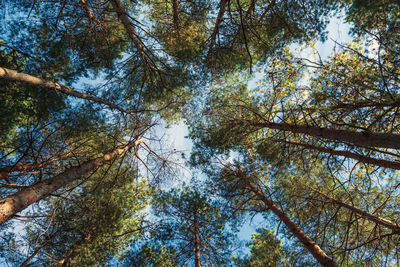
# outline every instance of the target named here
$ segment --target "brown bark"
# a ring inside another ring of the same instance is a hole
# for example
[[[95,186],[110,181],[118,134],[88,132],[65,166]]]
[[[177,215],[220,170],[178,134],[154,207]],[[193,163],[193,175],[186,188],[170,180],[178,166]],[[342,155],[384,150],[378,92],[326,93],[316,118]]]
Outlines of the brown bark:
[[[95,235],[94,235],[90,232],[84,236],[81,237],[76,243],[72,245],[69,249],[58,261],[56,265],[57,267],[64,266],[71,266],[71,260],[73,260],[78,254],[79,247],[88,242],[94,239]],[[93,232],[95,229],[94,227]]]
[[[312,238],[311,238],[280,209],[271,199],[267,198],[264,194],[256,185],[251,182],[245,174],[241,171],[237,171],[236,173],[241,180],[245,182],[251,191],[256,194],[267,207],[279,218],[307,249],[319,263],[323,266],[327,266],[332,267],[337,265],[332,259],[328,257],[325,253],[315,242]]]
[[[120,0],[112,0],[110,1],[114,10],[117,14],[125,29],[128,34],[129,38],[131,39],[135,46],[141,58],[147,66],[151,68],[151,69],[155,69],[156,67],[153,61],[147,54],[144,47],[143,43],[140,39],[136,33],[135,29],[132,24],[128,15]]]
[[[98,158],[87,161],[79,166],[73,167],[49,179],[39,182],[20,191],[10,196],[0,200],[0,225],[9,220],[12,216],[26,208],[30,205],[46,197],[60,188],[66,185],[101,166],[110,161],[122,155],[130,149],[130,148],[138,146],[144,139],[140,139],[129,143],[123,147],[117,148],[109,152]]]
[[[0,185],[5,187],[12,188],[17,188],[22,189],[20,188],[25,188],[26,186],[18,184],[14,184],[2,182],[0,180]]]
[[[208,52],[207,55],[207,59],[210,58],[213,48],[213,47],[215,44],[216,37],[218,33],[220,26],[223,20],[224,12],[225,14],[226,7],[228,3],[228,0],[220,0],[219,8],[219,12],[218,13],[217,18],[213,31],[211,35],[211,39]]]
[[[179,12],[179,4],[178,0],[172,0],[173,12],[173,19],[174,27],[176,31],[178,34],[179,36],[180,29]]]
[[[130,112],[110,102],[85,93],[81,93],[59,83],[43,79],[24,73],[2,67],[0,67],[0,78],[9,80],[23,82],[35,86],[39,86],[46,89],[52,90],[57,92],[61,92],[68,95],[79,98],[92,101],[101,104],[106,105],[113,109],[115,109],[124,113],[136,116],[135,112]]]
[[[327,199],[333,203],[345,208],[353,212],[370,221],[374,222],[379,225],[383,226],[392,230],[396,233],[400,233],[400,225],[391,221],[372,214],[353,206],[346,203],[340,200],[331,197],[315,189],[311,188],[313,191]]]
[[[300,146],[325,153],[328,153],[334,155],[343,156],[349,158],[351,158],[363,163],[370,164],[386,168],[396,169],[400,169],[400,162],[391,161],[380,159],[378,159],[370,157],[347,151],[337,150],[334,149],[321,147],[309,144],[289,141],[284,140],[285,143]]]
[[[265,128],[281,130],[285,131],[289,131],[293,133],[299,133],[321,138],[331,140],[350,143],[357,146],[364,147],[378,147],[385,148],[400,149],[400,134],[384,133],[377,133],[364,131],[362,132],[329,128],[324,128],[315,126],[297,125],[285,123],[263,122],[258,123],[250,122],[251,125]]]
[[[195,212],[194,215],[194,226],[195,244],[195,265],[196,267],[200,267],[201,264],[200,259],[200,241],[198,225],[197,216],[197,212]]]

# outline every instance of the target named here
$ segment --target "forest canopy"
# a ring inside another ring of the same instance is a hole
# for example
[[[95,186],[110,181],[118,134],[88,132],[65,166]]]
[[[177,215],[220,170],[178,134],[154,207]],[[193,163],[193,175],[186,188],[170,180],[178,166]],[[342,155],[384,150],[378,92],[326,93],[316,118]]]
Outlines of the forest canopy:
[[[136,0],[16,0],[0,2],[1,24],[0,33],[0,265],[9,266],[356,266],[399,266],[400,259],[400,4],[394,0]],[[187,130],[185,148],[179,150],[167,134],[172,128],[176,137]],[[335,20],[340,33],[333,39],[332,24]],[[326,42],[332,43],[330,51],[320,51]]]

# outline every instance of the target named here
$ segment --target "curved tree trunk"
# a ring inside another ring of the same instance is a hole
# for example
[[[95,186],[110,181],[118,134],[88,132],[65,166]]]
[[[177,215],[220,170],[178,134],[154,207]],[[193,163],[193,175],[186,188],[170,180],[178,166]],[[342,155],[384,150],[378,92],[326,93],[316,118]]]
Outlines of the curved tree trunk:
[[[141,139],[128,143],[125,147],[117,148],[110,152],[103,155],[103,156],[87,161],[79,166],[70,168],[63,172],[49,179],[39,182],[20,191],[10,196],[0,200],[0,225],[9,220],[12,216],[28,207],[30,205],[46,197],[60,188],[65,186],[75,180],[103,165],[108,162],[121,156],[131,148],[139,145],[144,139]]]
[[[135,112],[130,112],[110,102],[88,94],[81,93],[59,83],[43,79],[24,73],[2,67],[0,67],[0,78],[15,81],[23,82],[30,85],[37,86],[58,92],[61,92],[68,95],[79,98],[92,101],[101,104],[106,105],[113,109],[115,109],[124,113],[136,116]]]
[[[327,256],[323,250],[316,244],[314,240],[309,237],[305,232],[301,230],[299,226],[292,221],[279,207],[275,205],[273,201],[265,196],[264,194],[256,185],[252,183],[244,173],[240,171],[235,172],[241,180],[245,182],[250,190],[258,196],[261,200],[288,228],[298,239],[307,249],[319,263],[323,266],[333,267],[337,265],[331,258]]]

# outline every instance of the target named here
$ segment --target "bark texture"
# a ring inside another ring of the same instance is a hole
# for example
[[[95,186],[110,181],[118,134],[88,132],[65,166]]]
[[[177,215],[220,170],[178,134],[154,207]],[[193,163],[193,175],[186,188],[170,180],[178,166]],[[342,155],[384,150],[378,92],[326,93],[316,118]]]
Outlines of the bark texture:
[[[174,27],[178,34],[179,36],[180,28],[179,11],[179,4],[178,0],[172,0],[173,12],[173,19]]]
[[[28,207],[30,205],[48,196],[60,188],[80,178],[91,171],[120,156],[127,152],[130,148],[138,146],[144,139],[140,139],[129,143],[126,146],[114,149],[114,150],[98,158],[87,161],[79,166],[73,167],[49,179],[39,182],[20,191],[10,196],[0,200],[0,225],[9,220],[12,216]]]

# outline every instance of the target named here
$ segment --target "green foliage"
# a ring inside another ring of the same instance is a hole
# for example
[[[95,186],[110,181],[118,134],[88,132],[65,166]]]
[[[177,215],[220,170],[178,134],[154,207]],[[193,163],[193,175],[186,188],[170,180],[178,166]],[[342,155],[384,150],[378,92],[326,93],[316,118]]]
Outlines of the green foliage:
[[[155,234],[155,238],[168,247],[172,248],[177,254],[177,259],[181,266],[187,262],[194,262],[195,254],[195,245],[197,241],[200,251],[200,261],[204,264],[213,264],[220,265],[229,263],[232,248],[233,248],[234,237],[231,232],[227,229],[228,218],[228,214],[222,210],[217,201],[212,200],[210,196],[195,188],[185,187],[181,189],[173,189],[160,195],[154,202],[154,208],[157,216],[160,217],[160,225]],[[196,242],[196,232],[199,238]]]
[[[200,167],[216,181],[217,187],[234,209],[247,209],[251,215],[262,211],[262,203],[257,203],[244,182],[225,171],[236,159],[242,168],[252,174],[250,178],[292,218],[330,255],[339,262],[350,265],[359,262],[366,264],[378,264],[384,260],[394,260],[399,251],[395,248],[398,243],[397,236],[392,238],[389,230],[379,230],[377,224],[327,200],[314,192],[311,187],[368,212],[373,211],[382,218],[398,221],[398,207],[395,203],[398,194],[395,189],[398,176],[394,170],[379,169],[373,164],[364,164],[353,159],[330,154],[329,149],[348,151],[375,159],[398,160],[398,152],[380,149],[351,146],[338,140],[334,141],[289,131],[285,131],[261,126],[269,122],[345,129],[398,134],[397,110],[398,106],[398,55],[396,41],[397,35],[393,32],[380,39],[372,34],[348,44],[325,60],[301,59],[284,49],[268,60],[263,71],[264,77],[250,86],[246,76],[235,73],[213,83],[204,105],[193,115],[189,116],[191,121],[191,137],[196,141],[191,163]],[[364,42],[373,46],[366,49]],[[324,148],[323,152],[312,147]],[[376,196],[377,191],[383,198]]]
[[[160,244],[156,244],[150,245],[151,244],[146,244],[136,251],[131,251],[126,255],[124,257],[124,264],[128,266],[149,267],[169,267],[180,266],[176,260],[176,252],[169,248],[167,248]]]
[[[252,235],[252,240],[247,244],[250,249],[250,256],[244,259],[236,259],[238,266],[248,267],[275,266],[294,266],[289,263],[287,255],[283,249],[280,241],[278,241],[272,232],[266,229],[260,229]]]
[[[354,31],[359,34],[364,34],[370,31],[381,33],[398,33],[399,22],[398,21],[400,14],[400,6],[398,2],[389,0],[380,0],[376,1],[370,0],[352,0],[350,1],[346,1],[350,4],[347,8],[347,15],[346,19],[350,22],[354,23]]]
[[[109,1],[34,1],[18,0],[1,6],[5,19],[1,32],[0,66],[62,83],[114,103],[129,112],[122,114],[86,100],[67,98],[64,94],[15,82],[0,80],[0,166],[28,166],[24,172],[13,169],[7,179],[1,179],[0,194],[3,198],[72,167],[100,156],[129,140],[144,136],[148,140],[154,140],[149,130],[161,117],[171,123],[183,117],[190,126],[190,136],[195,144],[191,159],[192,166],[201,168],[208,178],[181,188],[155,192],[145,178],[140,178],[144,168],[137,166],[142,162],[150,173],[155,174],[141,155],[145,149],[164,165],[170,163],[144,143],[123,156],[50,195],[26,213],[26,236],[17,236],[11,228],[3,229],[0,257],[7,263],[20,264],[26,257],[22,250],[38,254],[31,260],[33,265],[53,265],[61,260],[65,265],[82,266],[104,265],[121,257],[124,264],[138,266],[183,266],[194,261],[197,243],[201,265],[231,265],[237,227],[245,216],[261,214],[271,227],[277,225],[285,247],[266,228],[257,232],[249,243],[250,255],[233,261],[240,266],[304,266],[316,264],[311,257],[300,258],[306,251],[267,209],[247,183],[229,169],[235,167],[249,174],[248,181],[253,183],[340,265],[396,265],[399,252],[399,234],[342,205],[340,201],[395,223],[399,222],[399,177],[397,171],[375,165],[380,161],[398,162],[398,150],[353,145],[337,139],[266,126],[272,124],[327,128],[357,132],[399,135],[399,127],[399,3],[390,0],[302,1],[298,0],[270,1],[237,0],[228,2],[218,25],[216,19],[224,1],[205,0],[183,1],[121,1],[129,20],[123,24]],[[332,13],[340,13],[342,7],[357,39],[342,45],[328,59],[320,59],[316,53],[304,59],[287,47],[306,46],[315,53],[315,40],[326,40],[325,28]],[[150,202],[154,205],[153,216],[148,217],[154,227],[145,233],[145,210]],[[81,77],[98,78],[102,84],[83,86]],[[247,68],[258,71],[258,75],[247,74]]]
[[[232,72],[239,68],[256,66],[259,62],[264,64],[274,53],[290,44],[308,42],[316,38],[321,38],[323,41],[326,37],[324,32],[328,19],[328,14],[335,8],[335,4],[331,1],[299,1],[295,0],[279,1],[249,1],[233,1],[229,3],[229,22],[220,28],[221,42],[217,47],[214,56],[216,72],[221,69],[226,69]]]
[[[153,32],[156,37],[164,46],[164,52],[166,52],[178,59],[182,64],[187,65],[192,60],[199,57],[205,47],[206,40],[208,36],[207,31],[207,16],[210,3],[202,0],[202,1],[185,2],[181,1],[172,2],[154,1],[144,1],[149,7],[149,16],[155,24]],[[174,7],[175,4],[177,5],[174,11]]]

